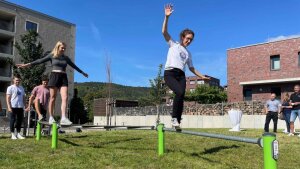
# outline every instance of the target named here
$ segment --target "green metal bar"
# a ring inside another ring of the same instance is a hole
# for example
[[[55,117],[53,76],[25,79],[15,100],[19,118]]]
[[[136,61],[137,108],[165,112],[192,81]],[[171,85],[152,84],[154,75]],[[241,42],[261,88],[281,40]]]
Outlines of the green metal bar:
[[[40,141],[41,137],[41,125],[38,121],[37,123],[36,136],[36,140],[39,141]]]
[[[52,149],[56,149],[57,147],[58,135],[58,131],[56,122],[55,121],[52,125],[52,147],[51,145]]]
[[[257,144],[260,145],[260,139],[258,138],[248,138],[244,137],[232,136],[225,135],[212,133],[198,132],[194,131],[182,130],[178,130],[170,128],[165,128],[162,130],[166,131],[171,132],[183,133],[181,134],[195,135],[205,137],[207,137],[221,139],[235,141],[247,143]]]
[[[158,152],[159,156],[160,156],[164,154],[165,147],[164,134],[164,129],[163,131],[164,127],[164,124],[160,123],[160,125],[159,123],[157,127],[158,135]]]
[[[276,139],[276,135],[272,133],[264,133],[263,136],[263,143],[264,161],[264,169],[277,169],[277,161],[279,152],[278,151],[278,141]]]

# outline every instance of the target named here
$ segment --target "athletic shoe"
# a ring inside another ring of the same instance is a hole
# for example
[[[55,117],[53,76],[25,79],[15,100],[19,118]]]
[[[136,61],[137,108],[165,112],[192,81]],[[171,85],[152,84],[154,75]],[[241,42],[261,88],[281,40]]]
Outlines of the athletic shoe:
[[[43,120],[43,116],[42,115],[38,117],[38,121],[42,121]]]
[[[180,124],[178,122],[177,118],[172,118],[171,121],[172,126],[174,127],[178,127]]]
[[[49,117],[49,124],[51,125],[55,122],[56,122],[54,118],[53,117]]]
[[[11,138],[12,140],[16,140],[17,138],[15,134],[13,133],[10,134],[12,135]]]
[[[65,118],[60,121],[60,125],[72,125],[72,122],[67,118]]]
[[[288,136],[294,136],[294,134],[293,133],[289,133]]]
[[[25,137],[23,137],[19,132],[17,135],[18,140],[19,139],[25,139]]]

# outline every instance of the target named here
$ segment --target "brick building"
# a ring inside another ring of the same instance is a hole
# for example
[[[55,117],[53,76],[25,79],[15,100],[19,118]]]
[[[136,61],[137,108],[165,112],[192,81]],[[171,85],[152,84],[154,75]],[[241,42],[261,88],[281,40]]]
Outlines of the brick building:
[[[186,77],[186,91],[194,91],[196,89],[197,85],[202,85],[206,84],[210,86],[220,87],[220,80],[216,78],[205,75],[206,77],[210,77],[212,79],[209,81],[205,81],[201,78],[197,76],[192,76]]]
[[[201,78],[197,76],[187,76],[186,79],[186,91],[190,91],[191,92],[195,90],[198,85],[202,85],[206,84],[210,86],[221,87],[220,84],[220,80],[216,78],[206,75],[204,76],[209,77],[212,79],[209,81],[205,81]],[[167,95],[164,99],[164,101],[168,104],[170,104],[172,101],[171,97],[170,99],[170,94],[173,94],[173,91],[168,88],[167,89]]]
[[[300,83],[300,37],[293,38],[276,41],[257,44],[241,47],[229,49],[227,51],[227,56],[228,100],[229,102],[233,102],[247,100],[265,100],[269,98],[270,92],[275,92],[280,99],[284,92],[293,92],[293,85]]]
[[[67,44],[66,56],[67,54],[74,62],[75,56],[75,30],[76,28],[74,24],[65,21],[18,5],[2,0],[0,0],[0,100],[4,109],[6,108],[5,99],[5,93],[7,86],[11,85],[12,75],[12,69],[9,64],[5,61],[7,57],[13,59],[15,63],[20,63],[20,57],[17,51],[14,46],[15,42],[20,42],[20,35],[25,34],[29,30],[34,30],[38,32],[40,36],[39,40],[43,45],[44,51],[51,51],[56,43],[59,39]],[[74,74],[73,69],[67,68],[67,71],[69,83],[69,99],[71,99],[73,95],[74,82]],[[55,112],[60,112],[60,97],[58,97],[56,107],[57,111]],[[50,71],[48,65],[47,67],[46,73]]]

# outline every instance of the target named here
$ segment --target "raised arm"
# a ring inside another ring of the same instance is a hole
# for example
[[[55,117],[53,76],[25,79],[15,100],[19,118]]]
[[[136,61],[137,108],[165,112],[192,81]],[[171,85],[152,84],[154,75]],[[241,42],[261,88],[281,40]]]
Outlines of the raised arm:
[[[169,42],[169,41],[171,38],[171,37],[168,32],[167,27],[168,29],[168,20],[173,11],[173,5],[171,4],[167,4],[167,6],[166,4],[164,8],[165,10],[165,16],[162,28],[162,33],[166,41]]]

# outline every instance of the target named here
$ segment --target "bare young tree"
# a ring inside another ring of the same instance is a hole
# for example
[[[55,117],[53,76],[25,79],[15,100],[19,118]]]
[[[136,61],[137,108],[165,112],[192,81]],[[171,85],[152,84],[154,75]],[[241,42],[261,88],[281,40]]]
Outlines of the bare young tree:
[[[111,59],[110,55],[106,52],[105,53],[105,60],[106,58],[105,65],[106,72],[107,86],[107,98],[106,105],[107,103],[106,113],[107,121],[107,125],[111,125],[112,109],[113,102],[111,96],[112,86],[111,69]]]

